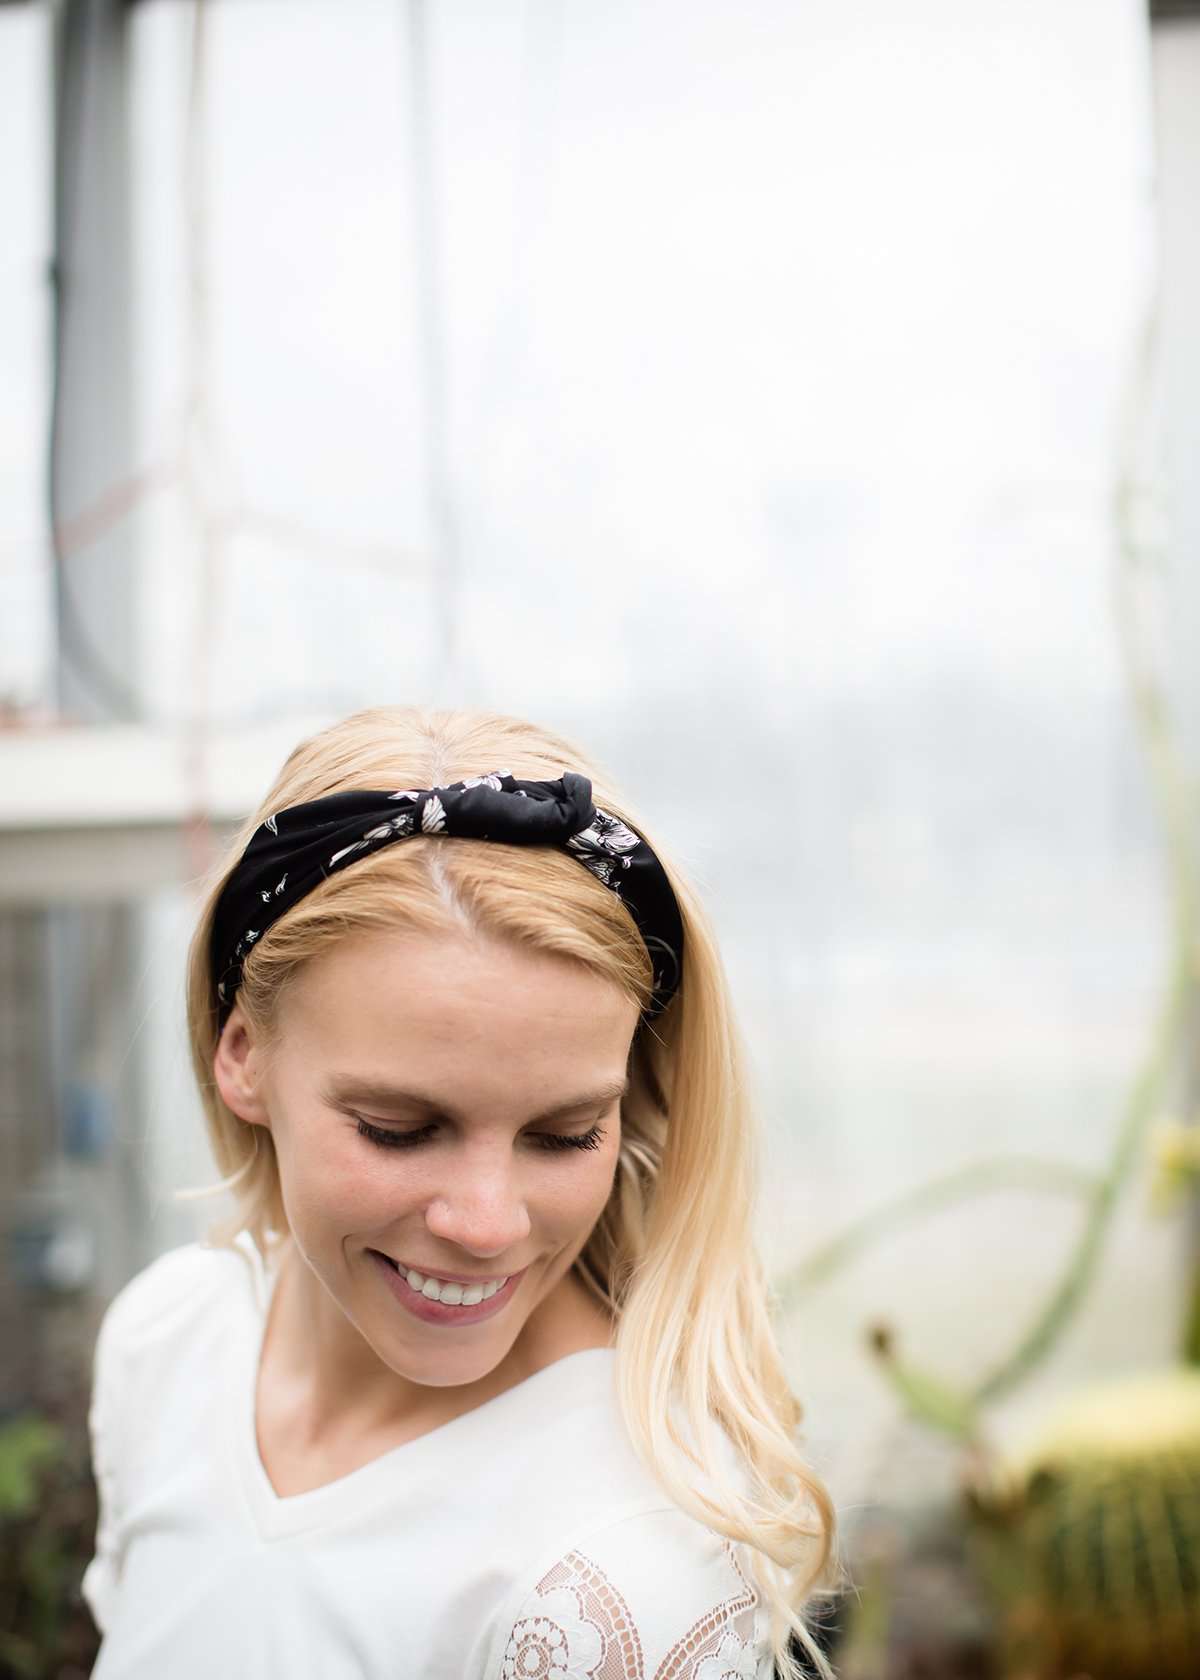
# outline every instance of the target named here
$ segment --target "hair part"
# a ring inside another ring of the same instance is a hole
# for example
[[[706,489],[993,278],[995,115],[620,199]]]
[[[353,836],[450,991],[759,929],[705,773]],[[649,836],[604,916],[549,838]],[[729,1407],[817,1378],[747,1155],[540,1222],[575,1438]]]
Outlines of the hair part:
[[[788,1384],[769,1313],[767,1284],[752,1234],[759,1140],[746,1091],[744,1059],[714,938],[697,897],[652,840],[675,892],[685,928],[681,988],[659,1018],[641,1021],[633,1039],[617,1169],[609,1201],[574,1264],[579,1277],[615,1320],[618,1394],[631,1442],[674,1503],[720,1534],[749,1548],[770,1621],[772,1647],[781,1680],[801,1680],[793,1638],[825,1680],[834,1678],[801,1613],[806,1603],[830,1596],[840,1583],[833,1501],[796,1444],[802,1411]],[[554,848],[506,846],[473,839],[418,836],[378,850],[328,878],[268,928],[246,956],[238,1001],[269,1061],[290,981],[353,930],[473,931],[575,960],[623,989],[644,1010],[651,997],[652,965],[629,910],[569,854]],[[233,1191],[237,1209],[209,1229],[208,1241],[227,1247],[245,1229],[265,1259],[289,1233],[271,1132],[242,1122],[223,1102],[213,1077],[219,1011],[209,962],[213,915],[221,890],[260,823],[278,810],[343,790],[443,785],[504,766],[519,778],[552,779],[569,767],[591,776],[596,803],[646,833],[608,777],[569,741],[523,721],[494,713],[379,707],[357,712],[298,744],[210,880],[188,955],[187,1009],[190,1052],[220,1183],[180,1197]],[[745,1467],[742,1479],[727,1474],[729,1444]]]

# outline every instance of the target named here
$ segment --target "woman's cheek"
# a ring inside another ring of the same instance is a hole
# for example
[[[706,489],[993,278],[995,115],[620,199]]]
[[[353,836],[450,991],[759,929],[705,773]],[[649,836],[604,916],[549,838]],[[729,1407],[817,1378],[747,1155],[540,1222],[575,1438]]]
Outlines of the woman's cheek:
[[[563,1199],[569,1221],[574,1227],[585,1226],[589,1231],[603,1212],[611,1196],[615,1174],[615,1159],[610,1162],[600,1161],[593,1164],[590,1170],[579,1171],[574,1182]]]
[[[328,1206],[347,1216],[362,1210],[364,1203],[386,1202],[394,1205],[407,1201],[421,1172],[417,1163],[397,1164],[395,1158],[362,1139],[351,1124],[335,1149],[318,1162],[316,1156],[312,1180],[314,1193]]]

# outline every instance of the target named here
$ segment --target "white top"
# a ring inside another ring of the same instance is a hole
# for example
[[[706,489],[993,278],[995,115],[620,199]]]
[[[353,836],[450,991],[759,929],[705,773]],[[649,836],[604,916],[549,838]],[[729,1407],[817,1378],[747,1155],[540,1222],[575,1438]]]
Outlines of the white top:
[[[100,1506],[95,1550],[81,1589],[103,1637],[94,1680],[407,1680],[772,1680],[765,1621],[747,1553],[675,1507],[636,1458],[621,1420],[613,1380],[615,1352],[607,1347],[574,1352],[476,1408],[317,1489],[280,1498],[269,1481],[256,1444],[254,1397],[269,1302],[278,1276],[243,1232],[234,1251],[191,1243],[160,1256],[130,1281],[107,1308],[97,1337],[89,1427]]]

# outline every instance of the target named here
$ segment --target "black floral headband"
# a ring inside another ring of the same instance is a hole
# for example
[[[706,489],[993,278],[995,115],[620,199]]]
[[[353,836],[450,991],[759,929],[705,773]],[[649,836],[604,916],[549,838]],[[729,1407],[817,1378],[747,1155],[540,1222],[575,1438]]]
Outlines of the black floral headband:
[[[524,845],[561,846],[622,900],[639,928],[653,967],[653,994],[643,1018],[659,1015],[677,991],[682,970],[683,926],[677,901],[661,863],[647,842],[621,821],[593,805],[589,778],[569,771],[554,781],[518,780],[505,770],[430,789],[347,791],[281,809],[258,827],[222,890],[214,916],[210,949],[220,1031],[232,1009],[245,955],[270,925],[328,876],[382,846],[408,837],[440,834]]]

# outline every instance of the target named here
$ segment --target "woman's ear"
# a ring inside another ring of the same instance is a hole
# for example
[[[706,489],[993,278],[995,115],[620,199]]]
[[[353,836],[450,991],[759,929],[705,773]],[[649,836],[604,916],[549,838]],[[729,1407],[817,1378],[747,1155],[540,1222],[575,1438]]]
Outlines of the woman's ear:
[[[213,1062],[214,1079],[225,1105],[243,1121],[270,1126],[268,1111],[259,1090],[261,1078],[261,1054],[253,1042],[248,1025],[239,1005],[235,1004],[218,1041]]]

